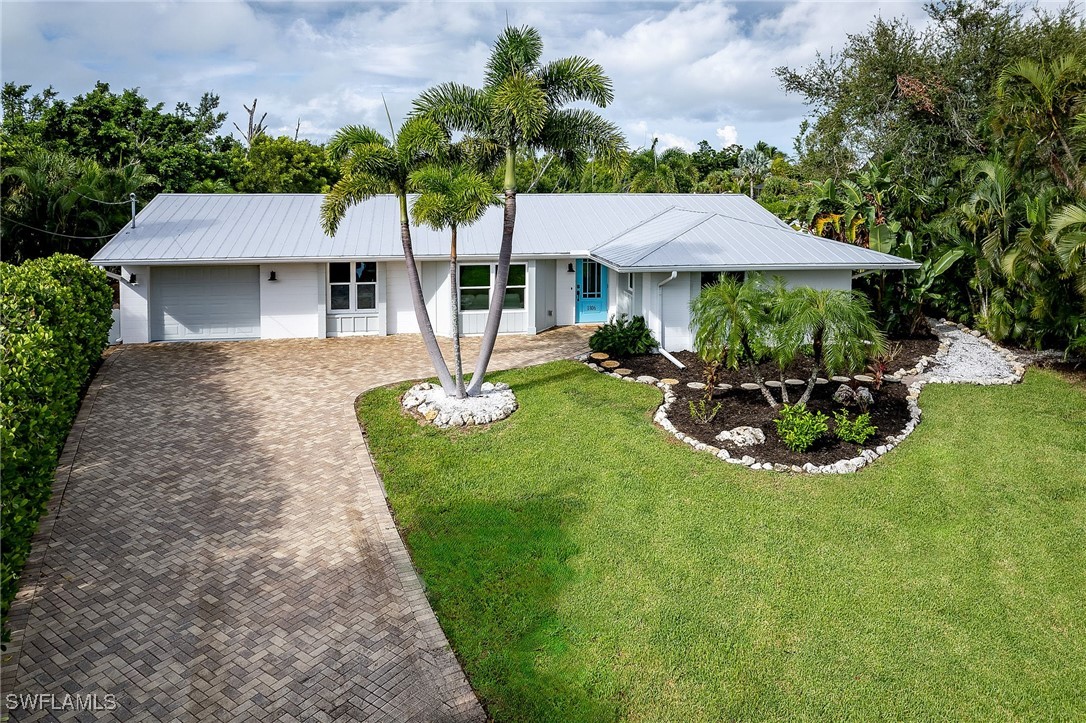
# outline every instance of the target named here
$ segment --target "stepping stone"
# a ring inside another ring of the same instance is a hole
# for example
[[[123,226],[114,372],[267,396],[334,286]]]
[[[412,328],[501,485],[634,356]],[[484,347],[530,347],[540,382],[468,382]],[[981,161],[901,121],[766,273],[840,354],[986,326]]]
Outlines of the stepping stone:
[[[785,383],[790,386],[802,386],[806,384],[806,382],[802,380],[792,378],[794,379],[785,379]]]
[[[691,389],[700,390],[705,389],[706,385],[701,382],[691,382],[686,384],[687,387]]]
[[[821,377],[817,377],[815,381],[816,386],[817,385],[824,385],[829,383],[829,380],[826,379]]]
[[[760,389],[759,385],[755,383],[743,383],[740,385],[741,389],[748,391],[756,391]]]
[[[721,383],[716,385],[716,389],[723,391],[727,391],[732,389],[732,385],[725,383]]]
[[[623,368],[617,368],[619,369],[614,369],[614,373],[623,376],[627,376],[632,374],[632,370]]]
[[[595,352],[590,354],[590,358],[598,360],[604,360],[609,358],[609,355],[607,353],[599,352]]]
[[[864,374],[860,374],[853,377],[856,381],[863,383],[870,383],[874,382],[874,377]]]
[[[636,381],[642,383],[651,384],[655,384],[658,380],[654,377],[650,375],[637,376]]]
[[[601,366],[608,369],[614,369],[620,367],[620,362],[612,360],[608,360],[601,362]]]
[[[896,377],[890,376],[883,376],[883,383],[889,383],[893,384],[902,383],[901,379]]]
[[[777,380],[765,380],[765,386],[776,389],[782,386],[781,382]]]
[[[672,378],[664,378],[659,381],[662,383],[669,386],[678,384],[679,380]]]
[[[831,376],[830,380],[834,382],[841,383],[847,383],[852,381],[851,377],[836,375],[838,376]]]

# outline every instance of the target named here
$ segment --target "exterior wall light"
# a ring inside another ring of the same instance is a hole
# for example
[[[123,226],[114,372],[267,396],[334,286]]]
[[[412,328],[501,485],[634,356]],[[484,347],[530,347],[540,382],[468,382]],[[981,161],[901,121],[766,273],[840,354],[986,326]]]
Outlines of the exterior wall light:
[[[271,282],[276,282],[277,280],[276,272],[273,269],[269,274],[268,281]]]
[[[575,273],[575,269],[574,265],[571,261],[569,264],[568,262],[567,272],[570,273]]]

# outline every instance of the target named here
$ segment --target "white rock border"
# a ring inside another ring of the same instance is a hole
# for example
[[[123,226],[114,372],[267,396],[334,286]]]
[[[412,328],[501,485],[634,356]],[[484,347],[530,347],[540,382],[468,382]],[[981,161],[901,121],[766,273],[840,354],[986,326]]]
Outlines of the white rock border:
[[[664,400],[654,415],[654,422],[659,426],[698,451],[707,452],[729,463],[743,465],[754,470],[770,470],[787,473],[830,474],[846,474],[856,472],[896,447],[914,431],[923,416],[918,401],[923,386],[928,383],[968,383],[982,385],[1011,384],[1021,382],[1026,366],[1011,352],[997,345],[986,337],[959,324],[941,319],[938,324],[953,326],[973,336],[1008,360],[1014,372],[1013,376],[972,381],[956,380],[944,380],[936,377],[915,379],[908,385],[906,399],[911,419],[898,434],[884,437],[884,442],[871,449],[864,449],[858,456],[824,465],[816,465],[809,462],[801,466],[778,463],[762,462],[749,455],[735,457],[727,450],[700,441],[676,429],[667,416],[667,410],[677,397],[671,387],[650,376],[631,377],[615,374],[591,361],[587,354],[577,358],[590,368],[615,378],[630,382],[653,384],[663,390]],[[929,318],[929,324],[940,338],[939,349],[934,357],[923,356],[912,370],[900,370],[892,376],[900,382],[906,377],[917,377],[930,365],[947,354],[951,341],[939,333],[935,321]]]
[[[485,425],[509,417],[519,406],[513,392],[507,384],[484,382],[481,386],[481,392],[478,396],[461,399],[447,396],[439,385],[426,382],[413,385],[400,399],[403,409],[425,423],[444,428]]]

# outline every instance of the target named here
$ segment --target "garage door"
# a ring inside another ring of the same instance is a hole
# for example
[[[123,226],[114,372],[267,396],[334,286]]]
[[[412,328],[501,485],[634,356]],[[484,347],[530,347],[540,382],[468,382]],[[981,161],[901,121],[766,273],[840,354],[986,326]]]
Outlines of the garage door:
[[[189,267],[157,267],[152,270],[151,287],[151,341],[234,339],[260,338],[259,266],[194,266]]]

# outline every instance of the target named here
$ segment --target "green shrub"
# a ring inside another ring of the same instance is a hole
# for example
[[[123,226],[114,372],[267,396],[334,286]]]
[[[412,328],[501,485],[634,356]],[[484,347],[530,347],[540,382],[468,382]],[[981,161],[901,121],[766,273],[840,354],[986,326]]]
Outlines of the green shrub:
[[[0,524],[3,546],[0,556],[0,588],[3,620],[17,591],[18,578],[30,550],[30,542],[50,495],[56,462],[77,409],[80,390],[107,344],[112,318],[112,293],[104,272],[76,256],[56,256],[28,261],[18,266],[0,262],[0,332],[3,348],[0,363],[0,498],[3,502]]]
[[[828,418],[820,412],[809,411],[805,404],[783,405],[775,422],[778,434],[787,447],[796,452],[804,452],[811,448],[828,429]]]
[[[879,430],[871,422],[870,413],[863,413],[857,416],[854,420],[850,420],[847,412],[842,410],[835,413],[834,417],[835,425],[835,434],[841,441],[863,444]]]
[[[614,356],[625,357],[649,353],[658,345],[651,331],[647,326],[644,318],[640,316],[630,318],[625,315],[619,315],[600,327],[589,340],[589,346],[594,351],[607,353]]]
[[[690,415],[693,420],[700,424],[706,424],[712,421],[717,415],[722,407],[721,403],[714,404],[709,400],[703,397],[696,402],[690,400],[689,405]]]

